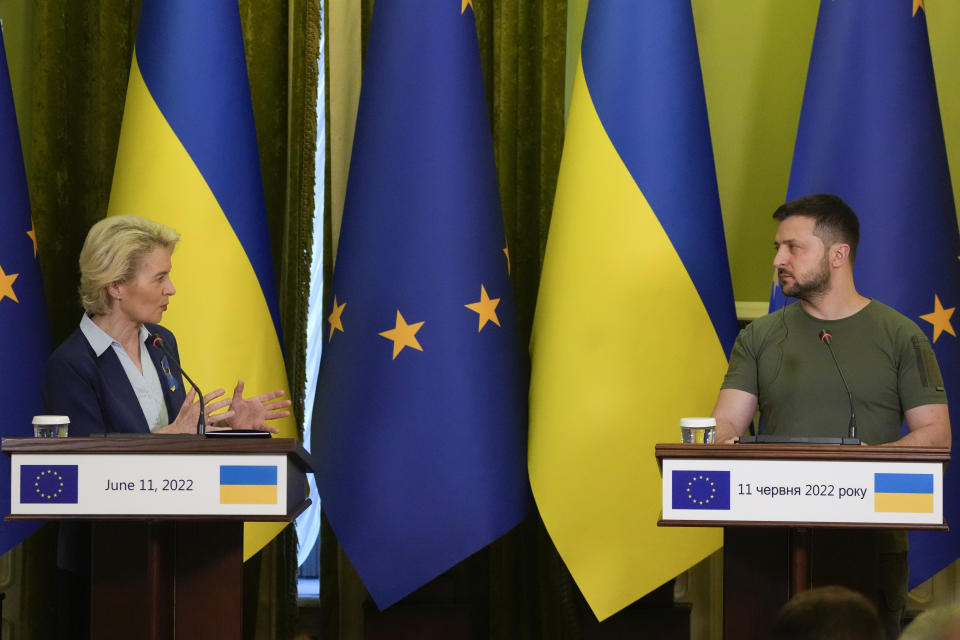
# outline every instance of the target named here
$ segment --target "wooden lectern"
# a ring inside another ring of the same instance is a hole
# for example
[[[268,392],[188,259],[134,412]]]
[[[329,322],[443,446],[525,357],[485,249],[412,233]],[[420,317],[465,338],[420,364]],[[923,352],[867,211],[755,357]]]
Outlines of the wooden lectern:
[[[730,638],[767,638],[776,611],[794,594],[813,585],[842,584],[866,592],[877,583],[876,550],[871,532],[887,529],[947,529],[943,516],[943,472],[951,454],[948,449],[835,445],[765,444],[705,445],[657,444],[656,453],[663,480],[661,526],[699,526],[724,527],[724,636]]]
[[[296,440],[273,438],[214,438],[148,435],[56,439],[2,438],[2,450],[11,457],[11,512],[7,520],[87,521],[91,523],[91,638],[163,638],[176,637],[239,638],[242,634],[243,521],[289,522],[308,506],[305,473],[312,472],[308,456]]]

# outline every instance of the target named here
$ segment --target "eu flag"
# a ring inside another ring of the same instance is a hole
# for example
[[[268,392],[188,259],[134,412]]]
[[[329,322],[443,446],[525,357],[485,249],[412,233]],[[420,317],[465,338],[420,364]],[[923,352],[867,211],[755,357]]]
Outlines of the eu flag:
[[[5,50],[0,37],[0,191],[3,201],[0,211],[0,364],[0,405],[4,412],[0,427],[0,436],[29,436],[32,432],[31,417],[42,412],[40,392],[43,367],[49,352],[49,338],[42,284],[37,258],[36,232],[31,219],[29,198]],[[37,524],[2,522],[0,526],[0,554],[5,553],[36,529]],[[10,458],[0,454],[0,513],[10,513]]]
[[[334,532],[379,607],[391,604],[508,531],[523,518],[527,505],[526,454],[526,378],[516,333],[509,270],[473,12],[469,2],[438,0],[429,3],[377,2],[373,14],[332,292],[333,296],[314,406],[312,452],[318,460],[317,485]]]
[[[20,502],[25,504],[34,503],[45,503],[78,504],[78,465],[21,465],[20,470]]]
[[[702,470],[673,470],[672,475],[672,508],[677,509],[704,510],[730,510],[730,471]]]
[[[861,219],[861,238],[854,270],[858,291],[898,309],[926,331],[933,344],[951,402],[950,411],[955,440],[960,419],[960,356],[953,312],[960,303],[960,241],[928,40],[926,17],[922,4],[908,0],[846,0],[821,3],[796,143],[787,199],[820,192],[835,193],[851,205]],[[910,583],[914,587],[957,559],[960,549],[960,474],[945,476],[944,511],[950,532],[911,532]],[[785,300],[776,286],[770,306],[779,307]]]

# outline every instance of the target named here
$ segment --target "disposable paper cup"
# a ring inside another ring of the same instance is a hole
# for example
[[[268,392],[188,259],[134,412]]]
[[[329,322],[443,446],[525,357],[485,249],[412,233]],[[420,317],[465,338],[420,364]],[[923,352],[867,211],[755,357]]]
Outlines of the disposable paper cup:
[[[681,442],[687,444],[714,444],[716,421],[714,417],[695,417],[693,418],[683,418],[680,420],[681,434]]]
[[[34,437],[41,438],[54,438],[59,437],[64,438],[68,436],[68,431],[70,420],[68,416],[58,415],[40,415],[33,418]]]

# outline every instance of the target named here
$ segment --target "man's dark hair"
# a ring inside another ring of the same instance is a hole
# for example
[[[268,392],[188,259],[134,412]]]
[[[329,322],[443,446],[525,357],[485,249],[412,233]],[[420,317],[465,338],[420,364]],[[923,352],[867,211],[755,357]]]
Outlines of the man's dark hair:
[[[830,194],[814,194],[795,199],[780,206],[773,214],[774,219],[781,221],[789,217],[798,215],[813,218],[815,222],[814,232],[824,243],[828,247],[837,241],[850,245],[850,263],[854,264],[859,240],[859,220],[850,206],[837,196]]]
[[[863,595],[842,586],[827,586],[804,591],[795,596],[783,606],[776,616],[770,638],[774,640],[883,640],[885,636],[875,605]]]

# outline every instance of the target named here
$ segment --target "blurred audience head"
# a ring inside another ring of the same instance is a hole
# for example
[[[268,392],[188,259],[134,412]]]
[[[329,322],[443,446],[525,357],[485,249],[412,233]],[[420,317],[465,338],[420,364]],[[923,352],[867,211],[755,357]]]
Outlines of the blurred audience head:
[[[787,602],[777,614],[771,635],[771,640],[882,640],[885,635],[874,604],[861,594],[841,586],[827,586],[804,591]]]
[[[900,637],[900,640],[960,640],[960,603],[951,604],[930,609],[922,613],[908,626]]]

